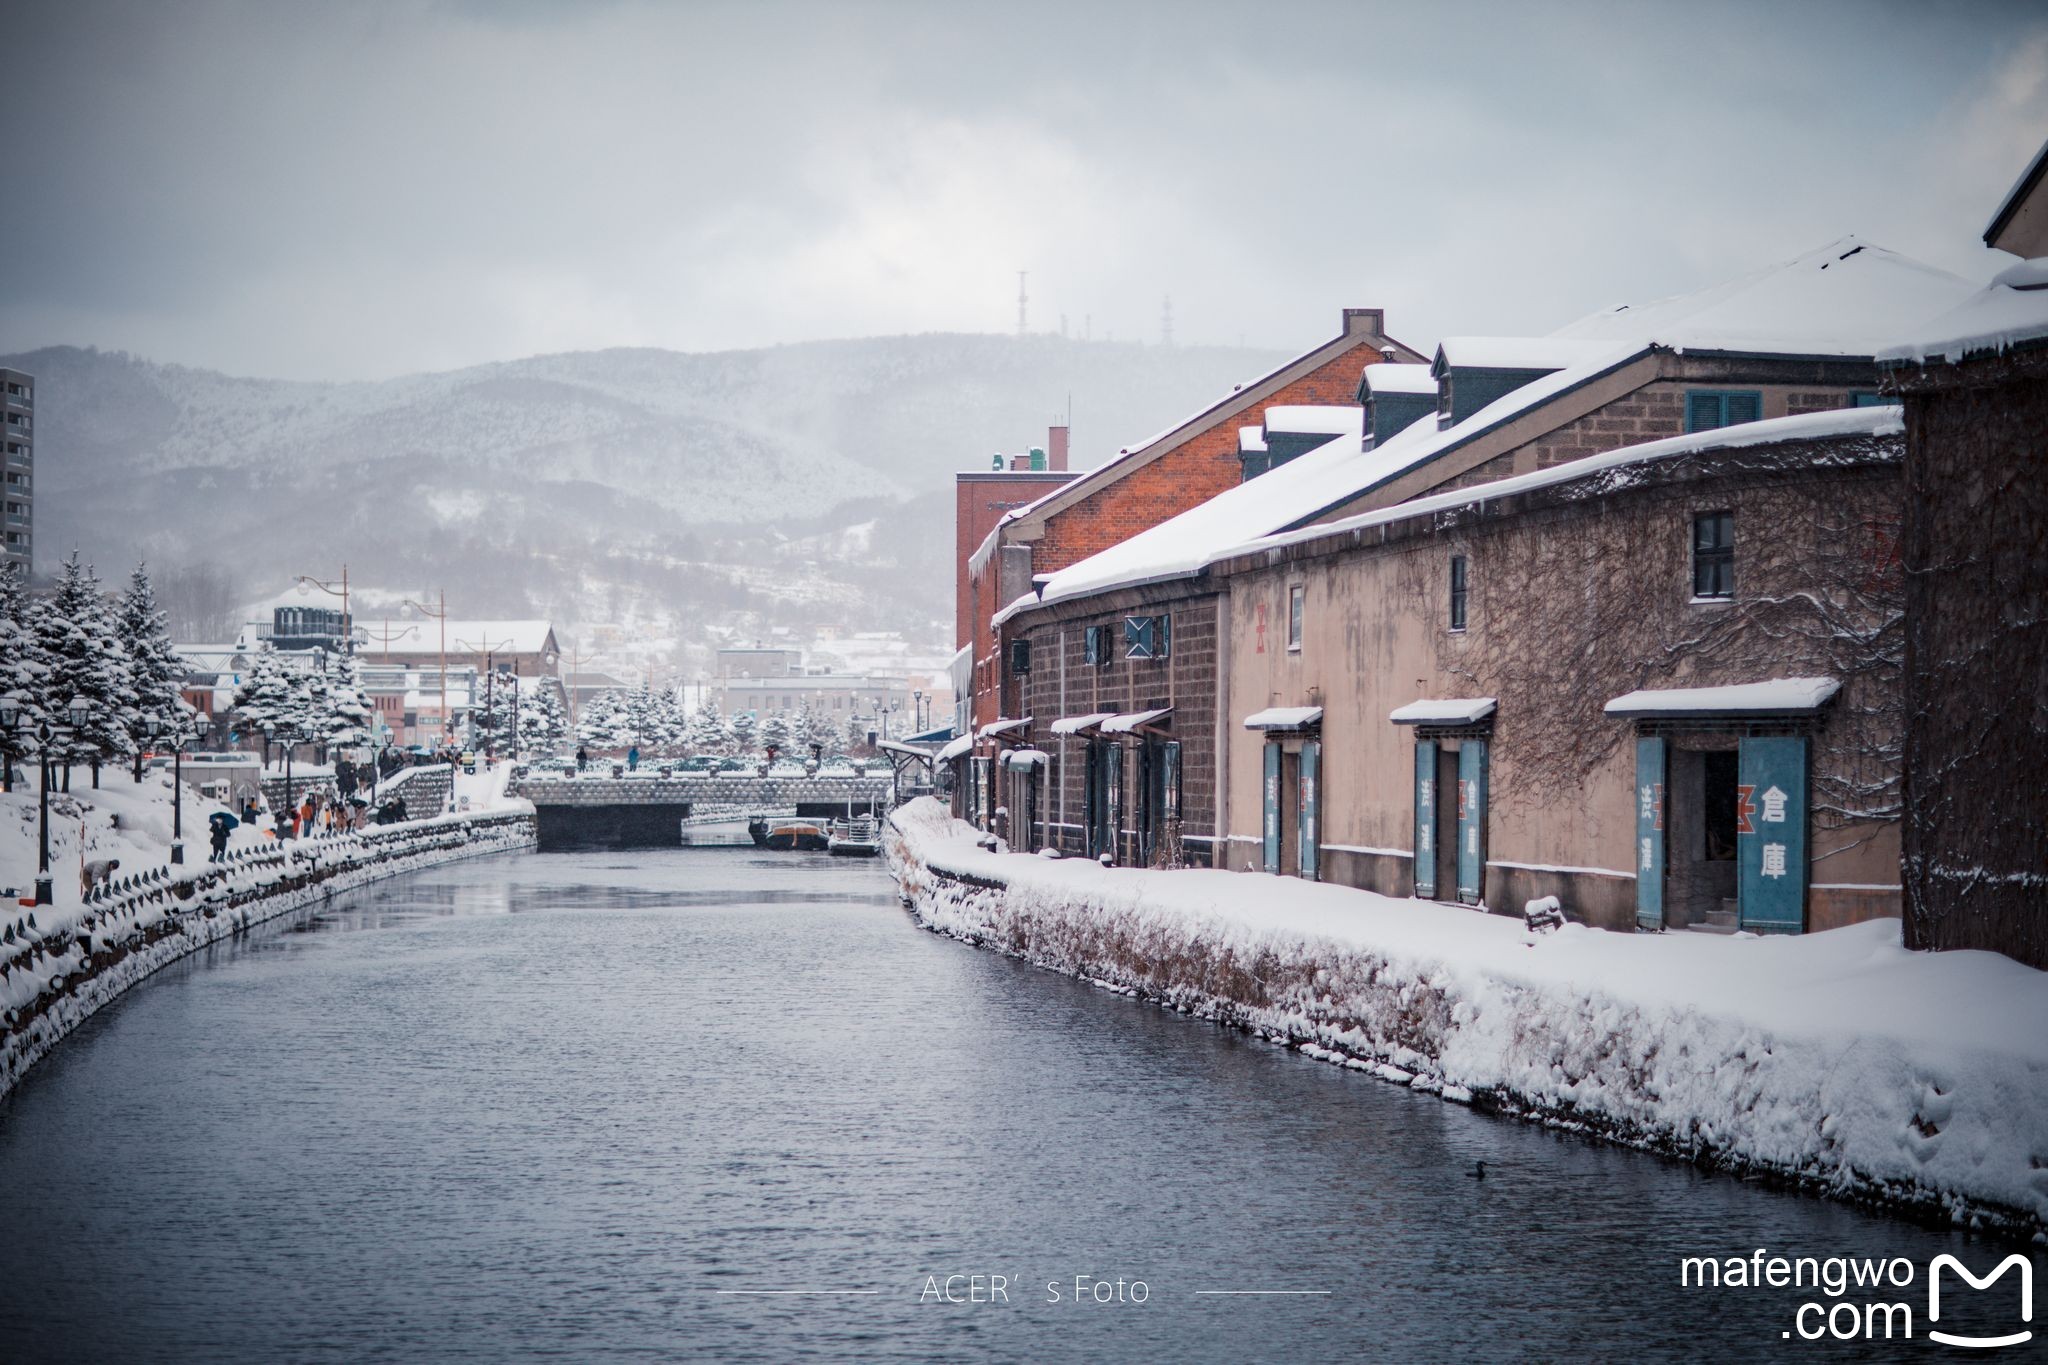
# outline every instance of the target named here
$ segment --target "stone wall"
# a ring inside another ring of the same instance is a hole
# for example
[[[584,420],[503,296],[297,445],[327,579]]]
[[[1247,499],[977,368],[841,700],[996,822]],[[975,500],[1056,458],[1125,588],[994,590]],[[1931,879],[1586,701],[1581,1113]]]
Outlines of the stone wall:
[[[32,1066],[84,1020],[122,993],[172,961],[257,924],[373,881],[461,859],[533,846],[533,818],[522,812],[408,822],[349,835],[267,845],[235,853],[222,863],[168,865],[121,877],[92,901],[73,928],[31,925],[29,912],[17,913],[7,926],[8,943],[0,951],[0,979],[10,1003],[0,1013],[0,1096],[8,1092]]]

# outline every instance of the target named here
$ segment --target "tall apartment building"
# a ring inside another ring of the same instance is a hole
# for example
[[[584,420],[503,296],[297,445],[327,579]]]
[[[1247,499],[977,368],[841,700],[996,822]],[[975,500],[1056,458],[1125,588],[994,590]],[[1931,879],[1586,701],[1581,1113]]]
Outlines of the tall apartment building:
[[[0,507],[0,563],[19,563],[25,575],[32,567],[33,431],[34,377],[15,370],[0,368],[0,492],[4,492],[4,507]]]

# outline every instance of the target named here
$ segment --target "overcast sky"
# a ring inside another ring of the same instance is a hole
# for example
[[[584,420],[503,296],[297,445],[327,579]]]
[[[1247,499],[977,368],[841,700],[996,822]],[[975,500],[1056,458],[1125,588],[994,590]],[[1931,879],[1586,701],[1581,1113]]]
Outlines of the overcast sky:
[[[715,350],[831,336],[1015,328],[1017,269],[1029,269],[1031,329],[1156,341],[1169,295],[1177,340],[1304,348],[1333,333],[1341,305],[1383,305],[1392,334],[1422,346],[1447,333],[1546,331],[1600,305],[1672,292],[1791,255],[1849,232],[1980,278],[1996,267],[1977,234],[2048,130],[2048,10],[1998,3],[1261,4],[729,4],[584,3],[1,0],[0,351],[76,342],[252,375],[356,379],[614,344]]]

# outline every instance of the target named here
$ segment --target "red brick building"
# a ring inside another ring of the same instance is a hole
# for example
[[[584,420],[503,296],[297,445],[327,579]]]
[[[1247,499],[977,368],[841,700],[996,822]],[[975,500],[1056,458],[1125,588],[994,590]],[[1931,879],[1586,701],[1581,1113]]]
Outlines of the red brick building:
[[[1239,428],[1260,425],[1269,406],[1355,406],[1363,368],[1383,360],[1414,363],[1427,358],[1385,334],[1381,308],[1345,308],[1338,335],[1173,426],[1007,516],[975,545],[963,562],[956,615],[971,627],[974,691],[972,718],[977,727],[1002,715],[997,659],[1001,643],[989,624],[992,614],[1030,590],[1033,579],[1060,570],[1202,503],[1242,481],[1244,468],[1239,459]]]
[[[956,473],[956,648],[968,645],[973,633],[968,563],[976,548],[992,533],[1004,515],[1029,506],[1079,476],[1068,468],[1067,427],[1051,427],[1041,469],[1028,467],[1034,462],[1029,456],[1005,458],[1004,467]]]

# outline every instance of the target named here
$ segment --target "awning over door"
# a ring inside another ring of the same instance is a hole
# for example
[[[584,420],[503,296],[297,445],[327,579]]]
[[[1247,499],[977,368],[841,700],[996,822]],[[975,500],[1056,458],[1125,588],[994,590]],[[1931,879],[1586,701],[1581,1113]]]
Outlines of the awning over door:
[[[1473,725],[1493,714],[1497,708],[1496,699],[1491,697],[1453,699],[1421,699],[1397,708],[1389,713],[1389,720],[1396,724],[1443,726]]]
[[[1243,724],[1246,729],[1273,732],[1297,732],[1319,726],[1323,716],[1323,708],[1311,706],[1298,707],[1272,707],[1246,717]]]
[[[1012,770],[1028,770],[1046,766],[1049,757],[1043,750],[1025,748],[1006,751],[1001,758],[1001,767]]]
[[[1710,687],[1637,690],[1609,701],[1604,708],[1607,715],[1636,720],[1671,719],[1749,719],[1810,715],[1831,700],[1840,689],[1839,680],[1827,677],[1807,677]]]
[[[1114,715],[1100,724],[1103,733],[1130,733],[1171,715],[1173,708],[1169,706],[1150,710]]]
[[[1113,718],[1116,713],[1099,712],[1060,718],[1053,721],[1050,726],[1051,732],[1056,735],[1071,735],[1083,732]]]
[[[1009,735],[1019,735],[1033,722],[1031,717],[1011,719],[998,719],[982,727],[979,733],[980,738],[991,738]]]
[[[959,736],[937,751],[934,761],[941,763],[950,761],[968,753],[974,742],[974,736],[970,733]]]

